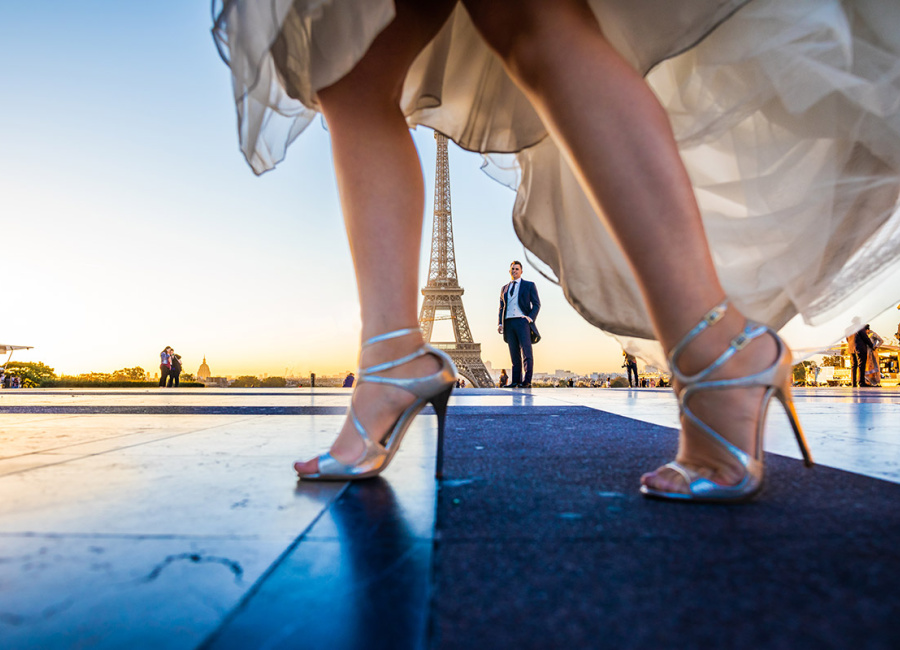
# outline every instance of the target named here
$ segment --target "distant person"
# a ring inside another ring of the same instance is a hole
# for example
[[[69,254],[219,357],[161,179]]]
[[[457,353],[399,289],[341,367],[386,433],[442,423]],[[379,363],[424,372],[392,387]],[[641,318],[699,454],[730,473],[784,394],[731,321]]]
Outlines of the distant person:
[[[506,387],[509,381],[509,378],[507,374],[505,369],[502,369],[499,378],[498,383],[499,387]]]
[[[166,346],[160,354],[160,374],[159,387],[166,387],[168,378],[172,367],[172,347]]]
[[[633,355],[623,350],[623,354],[625,358],[623,365],[626,369],[628,379],[629,387],[639,387],[638,380],[638,371],[636,359]]]
[[[856,332],[854,332],[846,337],[847,350],[851,360],[851,383],[852,387],[858,387],[858,379],[859,357],[856,352],[855,341]]]
[[[349,372],[343,381],[342,386],[344,388],[352,388],[355,380],[355,376],[353,372]]]
[[[530,388],[533,374],[533,360],[532,343],[540,339],[535,323],[541,305],[535,283],[521,279],[523,267],[519,261],[512,261],[509,270],[511,281],[502,288],[500,296],[499,319],[498,332],[502,335],[509,348],[511,363],[512,379],[510,387]]]
[[[854,343],[857,360],[855,369],[857,378],[857,383],[859,387],[868,387],[869,385],[865,378],[865,374],[869,350],[875,349],[867,333],[869,326],[868,324],[855,333],[854,338]]]
[[[180,376],[183,366],[181,360],[181,355],[177,354],[170,348],[171,352],[170,357],[171,366],[167,382],[167,387],[179,387],[180,383]]]
[[[878,354],[877,350],[884,342],[885,340],[867,326],[867,335],[872,343],[872,348],[868,349],[865,365],[865,373],[866,381],[870,386],[881,387],[881,374]]]

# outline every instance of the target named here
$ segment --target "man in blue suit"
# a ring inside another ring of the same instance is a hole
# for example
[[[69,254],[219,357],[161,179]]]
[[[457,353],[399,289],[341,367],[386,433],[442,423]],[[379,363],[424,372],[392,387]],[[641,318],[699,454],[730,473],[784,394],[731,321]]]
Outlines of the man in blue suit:
[[[509,347],[512,369],[510,388],[531,388],[533,364],[532,341],[536,342],[540,338],[535,323],[540,307],[540,302],[535,284],[521,279],[523,265],[518,261],[513,261],[510,266],[511,281],[501,289],[498,332],[502,334]]]

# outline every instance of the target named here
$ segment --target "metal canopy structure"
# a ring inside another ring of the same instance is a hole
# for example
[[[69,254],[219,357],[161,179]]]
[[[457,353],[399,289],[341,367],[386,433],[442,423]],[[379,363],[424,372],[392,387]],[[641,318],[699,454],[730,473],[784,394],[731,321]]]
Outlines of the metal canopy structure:
[[[3,363],[4,367],[10,361],[13,351],[18,350],[29,349],[33,349],[33,346],[10,345],[0,344],[0,354],[8,354],[7,360]]]

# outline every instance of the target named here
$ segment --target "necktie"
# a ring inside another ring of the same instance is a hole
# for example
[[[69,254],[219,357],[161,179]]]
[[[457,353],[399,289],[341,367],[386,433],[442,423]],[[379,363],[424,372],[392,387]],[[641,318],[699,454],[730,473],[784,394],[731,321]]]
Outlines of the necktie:
[[[517,287],[517,283],[518,282],[514,281],[510,284],[508,295],[508,302],[511,301],[514,295],[516,287]]]

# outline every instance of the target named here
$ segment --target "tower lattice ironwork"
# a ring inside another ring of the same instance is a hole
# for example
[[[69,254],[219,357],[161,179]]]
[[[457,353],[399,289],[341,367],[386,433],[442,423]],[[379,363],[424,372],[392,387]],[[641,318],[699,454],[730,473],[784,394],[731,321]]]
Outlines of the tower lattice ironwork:
[[[476,387],[492,387],[494,384],[481,358],[480,343],[474,343],[462,302],[463,289],[459,286],[455,259],[451,212],[451,201],[447,137],[436,132],[437,154],[433,227],[429,273],[426,285],[421,291],[424,298],[419,317],[419,324],[426,341],[435,347],[444,350],[453,360],[461,374]],[[445,342],[432,342],[434,320],[451,320],[455,341]]]

